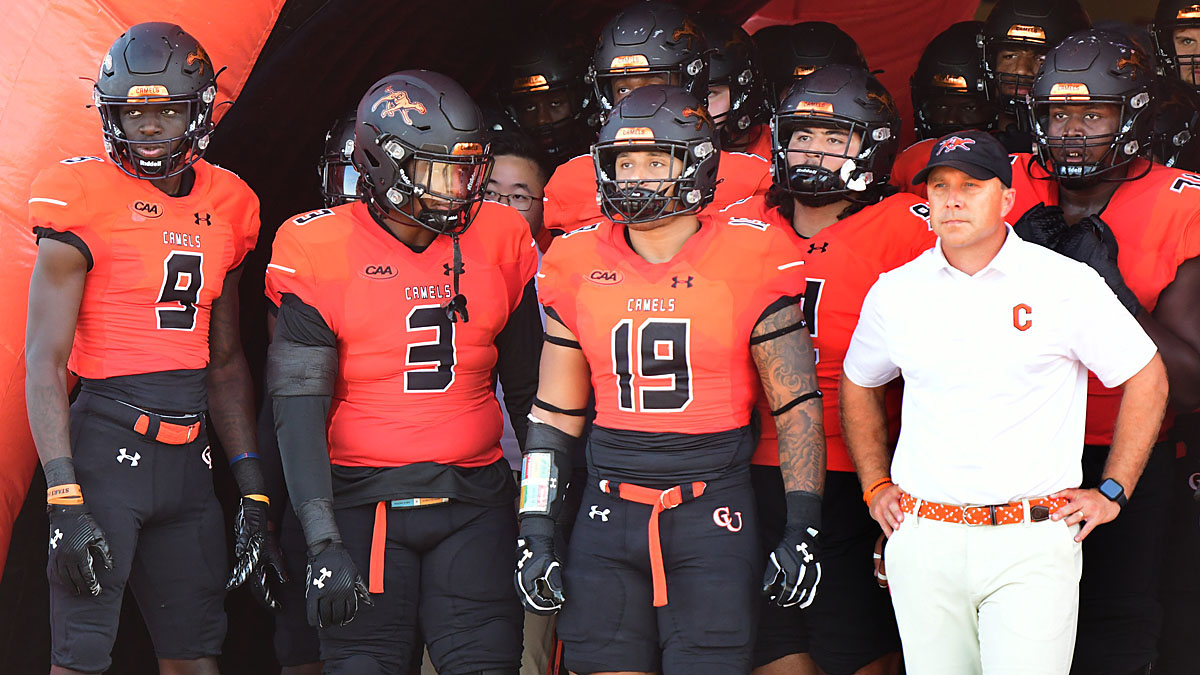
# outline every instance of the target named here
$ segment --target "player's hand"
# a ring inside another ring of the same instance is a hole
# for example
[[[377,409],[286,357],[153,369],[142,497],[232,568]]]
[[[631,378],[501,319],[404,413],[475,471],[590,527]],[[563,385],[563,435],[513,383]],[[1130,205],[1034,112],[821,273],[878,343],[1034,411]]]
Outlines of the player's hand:
[[[887,539],[886,535],[881,534],[877,539],[874,546],[873,557],[874,578],[878,586],[885,589],[888,588],[888,581],[884,556],[884,552]]]
[[[903,521],[905,515],[900,506],[902,491],[898,486],[893,484],[888,486],[876,494],[869,506],[870,516],[880,524],[885,536],[890,537]]]
[[[315,553],[309,552],[306,574],[306,603],[307,621],[312,627],[323,627],[345,625],[355,618],[360,602],[373,606],[369,592],[349,554],[341,543],[334,541]]]
[[[1120,514],[1121,506],[1101,494],[1097,488],[1087,489],[1071,488],[1054,493],[1050,498],[1066,498],[1068,503],[1054,512],[1051,516],[1052,521],[1064,520],[1070,526],[1081,524],[1081,528],[1074,540],[1081,543],[1098,525],[1112,521]]]
[[[1013,226],[1013,230],[1022,240],[1048,248],[1053,250],[1067,227],[1062,209],[1057,206],[1047,206],[1042,202],[1025,212]]]
[[[1110,228],[1096,215],[1090,215],[1066,230],[1054,248],[1059,253],[1090,266],[1101,276],[1123,305],[1135,316],[1143,309],[1135,294],[1128,288],[1117,265],[1119,249],[1118,243]]]
[[[555,552],[554,537],[554,521],[547,517],[527,516],[521,520],[521,535],[517,542],[517,557],[515,575],[515,584],[523,605],[529,612],[540,615],[551,615],[560,610],[564,602],[561,562]]]
[[[243,496],[235,522],[235,564],[226,586],[228,591],[249,581],[249,591],[262,606],[273,611],[279,611],[281,608],[271,588],[287,581],[283,557],[275,536],[270,527],[267,504]]]
[[[97,557],[106,569],[112,569],[113,563],[106,537],[85,504],[71,505],[48,505],[49,527],[49,565],[55,572],[59,582],[78,595],[86,590],[91,596],[99,596],[102,590],[95,572],[95,562]]]
[[[821,566],[817,541],[818,530],[813,527],[789,522],[779,545],[769,556],[762,591],[774,604],[785,608],[795,606],[806,608],[814,601],[821,576]]]

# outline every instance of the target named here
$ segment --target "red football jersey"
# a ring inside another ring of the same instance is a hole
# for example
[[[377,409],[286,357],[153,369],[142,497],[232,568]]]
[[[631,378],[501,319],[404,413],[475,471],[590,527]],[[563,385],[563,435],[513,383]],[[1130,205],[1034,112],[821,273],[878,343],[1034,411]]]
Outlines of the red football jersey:
[[[29,224],[37,234],[70,241],[85,250],[89,263],[68,369],[82,377],[96,379],[182,369],[204,369],[209,361],[209,326],[213,301],[220,296],[227,272],[239,265],[258,239],[260,205],[254,193],[237,175],[201,160],[194,164],[195,182],[188,196],[170,197],[145,180],[132,178],[104,158],[80,157],[63,161],[41,172],[33,183],[29,205]]]
[[[739,152],[756,156],[768,161],[768,163],[771,159],[772,147],[772,140],[769,125],[764,123],[751,126],[748,131],[749,137],[749,141],[744,149]]]
[[[937,240],[929,225],[927,203],[913,195],[899,193],[841,220],[808,239],[797,236],[788,221],[776,208],[768,208],[763,198],[753,198],[729,208],[722,215],[741,216],[765,221],[790,234],[805,264],[804,311],[816,351],[818,383],[823,393],[824,425],[828,470],[855,471],[842,436],[839,415],[838,394],[843,360],[857,322],[865,295],[881,274],[905,264],[932,247]],[[776,429],[765,398],[760,397],[758,405],[762,424],[762,436],[752,463],[779,465]],[[900,400],[899,390],[889,390],[887,399],[889,421],[895,438],[898,431]]]
[[[1162,290],[1174,280],[1178,267],[1184,262],[1200,255],[1200,176],[1153,163],[1148,174],[1141,178],[1121,183],[1099,216],[1111,229],[1119,245],[1118,266],[1125,282],[1147,311],[1153,311]],[[1027,154],[1013,155],[1014,188],[1018,191],[1016,205],[1006,220],[1016,222],[1025,211],[1041,202],[1051,205],[1058,204],[1058,183],[1053,180],[1045,180],[1048,173]],[[1109,446],[1123,390],[1105,388],[1094,375],[1089,373],[1085,443]],[[1140,175],[1147,167],[1146,162],[1138,159],[1130,169],[1130,175]],[[1162,425],[1163,434],[1171,428],[1173,413],[1168,409],[1168,417]]]
[[[927,165],[932,147],[938,139],[925,139],[910,146],[900,153],[895,160],[889,182],[902,191],[916,195],[922,199],[927,199],[927,188],[925,182],[918,185],[912,185],[912,178]]]
[[[568,233],[583,226],[607,220],[602,214],[597,198],[597,183],[594,165],[591,155],[580,155],[557,167],[545,189],[544,223],[546,228]],[[769,165],[765,159],[744,153],[723,151],[720,157],[717,176],[718,180],[713,202],[704,208],[704,212],[712,213],[729,204],[754,194],[764,194],[770,187]]]
[[[760,221],[738,221],[702,215],[700,228],[670,262],[650,264],[633,251],[626,240],[624,227],[607,221],[586,226],[559,238],[544,258],[538,284],[542,303],[577,336],[589,365],[596,402],[596,425],[615,429],[651,432],[713,433],[746,426],[761,384],[752,356],[748,339],[764,311],[780,298],[797,296],[804,285],[803,266],[785,232]]]
[[[501,458],[502,416],[491,377],[498,358],[494,341],[516,307],[537,266],[537,252],[526,222],[513,208],[485,201],[470,228],[459,239],[463,264],[459,290],[468,300],[469,321],[451,322],[444,307],[452,298],[452,239],[440,235],[421,254],[411,250],[373,220],[362,201],[297,216],[279,227],[266,277],[266,294],[277,306],[286,292],[318,310],[337,338],[339,363],[327,431],[331,463],[346,466],[393,467],[426,461],[470,467],[488,465]]]

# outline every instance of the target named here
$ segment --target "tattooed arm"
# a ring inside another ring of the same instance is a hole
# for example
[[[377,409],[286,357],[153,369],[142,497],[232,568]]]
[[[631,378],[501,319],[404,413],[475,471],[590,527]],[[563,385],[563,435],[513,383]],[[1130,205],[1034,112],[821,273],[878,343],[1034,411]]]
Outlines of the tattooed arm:
[[[755,340],[804,322],[799,304],[790,304],[761,319],[752,334],[751,352],[758,369],[771,411],[780,410],[797,399],[818,390],[813,345],[807,329],[794,330],[753,344]],[[822,403],[819,397],[813,397],[791,407],[774,418],[778,434],[779,457],[786,492],[800,491],[822,495],[826,466]]]

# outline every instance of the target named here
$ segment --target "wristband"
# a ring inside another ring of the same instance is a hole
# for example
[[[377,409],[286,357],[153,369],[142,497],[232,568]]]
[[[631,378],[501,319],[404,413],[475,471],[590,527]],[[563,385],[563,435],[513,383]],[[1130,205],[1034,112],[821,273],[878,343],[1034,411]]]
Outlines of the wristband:
[[[54,486],[47,489],[47,504],[54,505],[81,505],[84,503],[80,486],[75,483]]]
[[[229,466],[233,467],[232,466],[236,463],[243,459],[252,458],[256,459],[259,457],[256,453],[250,452],[246,452],[238,455],[229,460]]]
[[[885,477],[875,482],[864,492],[863,497],[865,503],[869,508],[876,494],[894,484],[890,477]]]
[[[261,494],[254,493],[252,494],[247,494],[243,495],[243,499],[249,499],[260,502],[264,504],[269,506],[270,502],[269,497],[265,495]]]

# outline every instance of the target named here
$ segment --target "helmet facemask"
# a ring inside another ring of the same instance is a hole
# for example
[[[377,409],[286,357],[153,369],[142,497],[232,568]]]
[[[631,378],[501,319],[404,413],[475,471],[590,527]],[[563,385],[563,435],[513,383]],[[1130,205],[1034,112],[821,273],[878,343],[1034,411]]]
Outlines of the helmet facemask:
[[[216,93],[215,83],[211,83],[199,92],[180,94],[170,94],[165,86],[157,85],[130,89],[129,96],[104,95],[97,86],[93,93],[93,100],[101,118],[105,148],[115,164],[130,176],[142,179],[163,179],[181,174],[201,158],[209,143],[213,127],[212,114]],[[152,107],[150,106],[184,105],[187,124],[185,132],[177,136],[133,141],[121,123],[121,109],[128,107]],[[144,157],[140,150],[164,145],[168,148],[166,153],[157,157]]]
[[[603,214],[613,222],[627,225],[651,222],[673,216],[699,212],[705,202],[697,180],[702,163],[717,152],[712,143],[707,141],[685,143],[676,141],[653,139],[649,129],[644,130],[650,138],[640,139],[634,138],[638,129],[621,129],[632,133],[624,139],[597,143],[591,148],[599,188],[598,197]],[[662,153],[666,166],[662,178],[620,178],[619,163],[627,153],[651,153]]]
[[[891,129],[882,125],[871,125],[843,115],[822,112],[803,111],[778,114],[771,120],[773,150],[772,173],[775,184],[806,206],[819,207],[845,199],[853,201],[878,179],[869,169],[879,144],[891,138]],[[823,130],[836,129],[847,133],[847,140],[841,153],[824,149],[790,149],[791,140],[796,131],[803,129]],[[837,169],[827,168],[828,159],[832,159]],[[852,150],[857,139],[859,144],[857,151]]]
[[[1151,151],[1150,144],[1145,136],[1153,122],[1154,113],[1149,92],[1143,91],[1132,95],[1109,96],[1061,94],[1042,97],[1029,96],[1030,110],[1029,117],[1036,143],[1036,161],[1067,189],[1080,189],[1104,181],[1120,181],[1133,179],[1122,168]],[[1052,115],[1065,113],[1064,108],[1097,103],[1113,105],[1118,112],[1116,127],[1111,133],[1095,134],[1051,134]],[[1078,158],[1072,162],[1067,157]]]

